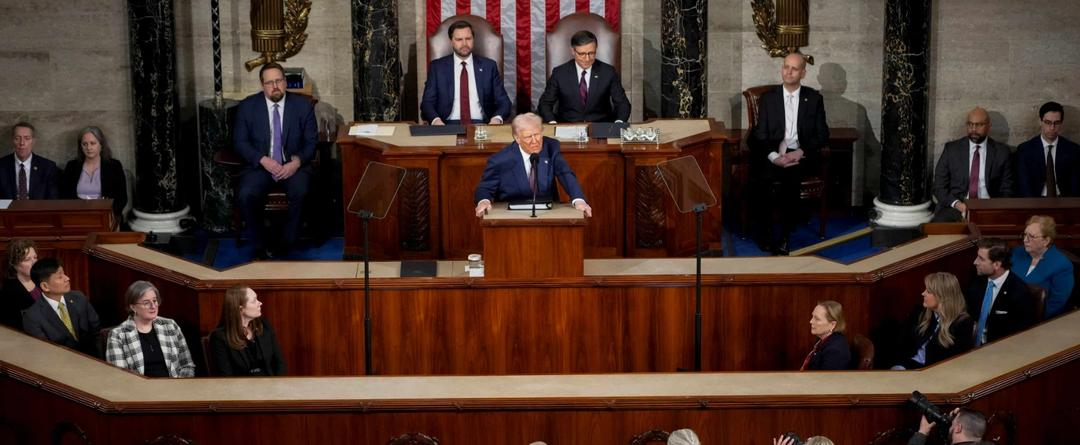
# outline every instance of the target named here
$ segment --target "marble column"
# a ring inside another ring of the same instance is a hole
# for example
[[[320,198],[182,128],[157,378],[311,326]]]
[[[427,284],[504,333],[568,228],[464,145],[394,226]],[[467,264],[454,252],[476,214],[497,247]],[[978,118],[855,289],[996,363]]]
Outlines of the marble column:
[[[670,118],[698,118],[705,117],[707,113],[706,67],[707,63],[706,40],[707,0],[662,0],[661,9],[661,56],[661,117]]]
[[[200,180],[201,188],[202,227],[208,231],[222,233],[232,230],[233,188],[229,168],[215,161],[215,155],[222,150],[232,150],[232,144],[229,139],[230,131],[228,124],[231,120],[230,116],[234,115],[238,102],[234,100],[213,98],[200,102],[198,111],[199,127]]]
[[[176,74],[174,13],[172,0],[128,0],[131,75],[133,106],[133,127],[135,136],[136,178],[134,200],[135,220],[130,222],[132,229],[137,231],[174,233],[181,232],[179,221],[187,217],[188,209],[178,192],[178,180],[177,162],[180,120]]]
[[[881,186],[880,195],[875,201],[876,214],[875,224],[888,227],[914,227],[930,219],[929,178],[927,162],[928,81],[929,65],[931,0],[885,0],[884,62],[883,66]]]
[[[352,37],[354,76],[354,119],[360,121],[391,121],[399,119],[401,106],[401,85],[402,69],[399,57],[399,48],[397,20],[397,0],[351,0],[352,20]]]

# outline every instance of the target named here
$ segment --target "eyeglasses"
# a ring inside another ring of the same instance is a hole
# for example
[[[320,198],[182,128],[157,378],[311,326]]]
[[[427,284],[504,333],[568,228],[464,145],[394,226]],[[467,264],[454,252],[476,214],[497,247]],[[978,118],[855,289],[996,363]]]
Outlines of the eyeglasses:
[[[985,127],[990,123],[986,122],[967,122],[966,125],[970,128],[981,128]]]
[[[587,58],[593,58],[597,55],[595,51],[589,52],[580,52],[574,51],[574,52],[578,57]]]
[[[1024,241],[1026,241],[1045,238],[1045,236],[1040,235],[1036,235],[1024,232],[1021,236]]]
[[[262,82],[262,85],[267,86],[281,85],[285,83],[285,79],[272,79],[274,80],[269,80]]]
[[[140,302],[138,304],[147,309],[149,309],[153,307],[160,307],[161,303],[159,300],[155,299],[151,300],[148,300]]]
[[[1062,126],[1063,122],[1062,120],[1053,121],[1047,120],[1042,120],[1042,123],[1047,126],[1052,127]]]

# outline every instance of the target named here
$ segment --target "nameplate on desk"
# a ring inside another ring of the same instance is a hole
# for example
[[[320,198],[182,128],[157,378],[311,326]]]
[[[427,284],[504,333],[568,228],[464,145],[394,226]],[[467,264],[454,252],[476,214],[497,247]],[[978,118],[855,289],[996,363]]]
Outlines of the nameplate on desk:
[[[8,199],[0,199],[0,209],[6,209],[10,206],[13,201],[14,200]]]
[[[603,122],[595,122],[590,125],[593,138],[621,138],[621,129],[629,128],[629,124],[624,122],[613,123]]]
[[[555,128],[555,138],[562,140],[575,141],[581,139],[587,139],[588,137],[587,127],[583,126],[560,126]]]
[[[432,136],[455,135],[465,135],[465,130],[464,126],[457,124],[447,124],[445,125],[409,125],[410,136]]]
[[[422,260],[403,260],[401,263],[400,277],[436,277],[437,265],[436,261]]]
[[[353,136],[393,136],[395,128],[391,126],[382,126],[375,124],[358,124],[350,127],[348,135]]]
[[[536,210],[549,210],[553,208],[553,203],[549,200],[537,200],[534,205],[533,201],[526,201],[512,202],[508,203],[508,210],[523,210],[528,211],[533,209],[535,205]]]

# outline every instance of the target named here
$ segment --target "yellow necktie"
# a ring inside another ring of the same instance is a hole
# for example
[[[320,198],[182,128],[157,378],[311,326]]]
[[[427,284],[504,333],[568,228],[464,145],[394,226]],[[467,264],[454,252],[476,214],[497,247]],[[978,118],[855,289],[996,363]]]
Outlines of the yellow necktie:
[[[65,304],[62,301],[58,306],[58,310],[61,320],[65,326],[75,339],[78,340],[78,337],[76,333],[71,320],[66,310]]]

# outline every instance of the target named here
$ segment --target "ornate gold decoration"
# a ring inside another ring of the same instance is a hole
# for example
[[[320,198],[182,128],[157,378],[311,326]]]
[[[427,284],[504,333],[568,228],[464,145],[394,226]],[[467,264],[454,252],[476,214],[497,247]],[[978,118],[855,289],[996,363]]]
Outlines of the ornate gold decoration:
[[[803,54],[808,64],[814,64],[813,56],[801,53],[799,47],[807,46],[809,30],[808,19],[808,0],[775,0],[778,6],[774,6],[773,0],[751,0],[752,14],[758,38],[762,41],[761,47],[766,50],[771,57],[785,57],[790,54],[795,53]]]
[[[282,0],[272,0],[268,1],[252,0],[252,34],[253,46],[257,52],[262,47],[261,56],[244,63],[246,68],[249,72],[264,64],[272,62],[282,62],[299,53],[306,41],[307,35],[306,30],[312,4],[312,0],[284,0],[284,13],[283,17],[276,11],[270,11],[266,16],[278,16],[281,20],[281,28],[257,29],[255,16],[259,7],[268,5],[277,6]],[[271,45],[259,44],[269,39],[283,41],[283,50],[277,51],[278,45]]]

